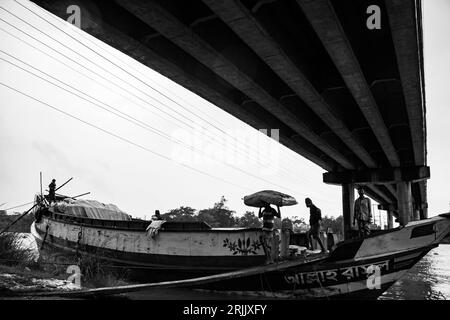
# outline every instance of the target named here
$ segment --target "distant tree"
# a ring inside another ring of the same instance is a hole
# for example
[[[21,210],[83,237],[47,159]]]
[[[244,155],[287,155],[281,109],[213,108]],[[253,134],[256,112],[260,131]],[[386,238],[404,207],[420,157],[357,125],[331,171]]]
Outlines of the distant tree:
[[[223,195],[220,200],[214,204],[212,208],[204,209],[197,211],[190,207],[181,206],[181,208],[173,209],[161,215],[164,220],[171,221],[204,221],[213,227],[239,227],[258,228],[262,227],[262,220],[253,211],[246,211],[243,216],[239,217],[235,216],[235,211],[231,210],[227,207],[227,201]],[[282,225],[290,226],[295,232],[308,230],[309,228],[304,219],[297,216],[291,216],[293,217],[274,218],[274,228],[281,229]],[[324,216],[323,219],[323,229],[325,232],[327,228],[331,228],[334,233],[342,233],[342,216],[336,218]]]
[[[305,222],[304,218],[299,217],[301,218],[298,217],[298,216],[291,216],[293,217],[289,218],[295,226],[295,224],[305,224]]]
[[[250,211],[246,211],[244,215],[239,218],[235,218],[236,220],[237,226],[242,227],[262,227],[262,219],[258,218],[258,217],[255,213]],[[281,219],[277,218],[274,219],[274,228],[280,228],[284,225],[288,226],[294,230],[299,225],[304,223],[304,219],[296,216],[290,217],[292,218],[286,217]]]
[[[281,229],[282,225],[282,220],[276,217],[274,219],[274,228],[277,229]]]
[[[331,229],[333,233],[339,234],[343,234],[343,217],[342,215],[335,218],[326,216],[322,217],[322,230],[326,232],[329,227]]]
[[[196,221],[199,219],[195,216],[196,210],[190,207],[181,206],[180,208],[170,210],[170,211],[161,215],[162,219],[166,220],[167,221]]]
[[[262,227],[262,221],[256,216],[254,212],[248,211],[246,211],[242,217],[236,219],[237,226],[241,227],[254,228],[258,228]]]
[[[34,219],[34,215],[32,214],[28,214],[8,229],[8,231],[13,232],[19,232],[28,233],[30,232],[31,224],[33,223]],[[16,212],[12,213],[14,214],[8,215],[4,215],[0,216],[0,230],[2,230],[19,217],[22,213]]]
[[[223,195],[219,202],[215,203],[212,208],[200,210],[198,214],[198,219],[206,222],[214,227],[231,227],[236,226],[237,222],[234,216],[235,211],[230,210],[226,205],[227,201]]]

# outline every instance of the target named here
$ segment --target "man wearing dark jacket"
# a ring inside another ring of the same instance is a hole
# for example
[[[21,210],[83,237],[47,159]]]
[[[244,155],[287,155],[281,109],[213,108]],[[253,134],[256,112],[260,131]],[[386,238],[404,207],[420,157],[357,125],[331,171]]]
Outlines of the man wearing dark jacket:
[[[321,248],[322,253],[323,252],[327,252],[323,245],[319,236],[320,228],[320,222],[322,219],[321,214],[321,210],[315,206],[310,198],[306,198],[305,201],[306,206],[311,209],[310,210],[310,229],[308,233],[308,243],[310,246],[311,251],[313,248],[312,238],[313,238],[317,241]]]

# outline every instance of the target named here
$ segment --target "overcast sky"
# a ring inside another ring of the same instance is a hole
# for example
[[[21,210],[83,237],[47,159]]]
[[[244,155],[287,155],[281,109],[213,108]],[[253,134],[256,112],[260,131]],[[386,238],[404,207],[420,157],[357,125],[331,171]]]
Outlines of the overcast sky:
[[[308,218],[308,213],[302,201],[307,195],[320,207],[325,215],[341,215],[341,188],[322,184],[322,169],[182,87],[85,33],[47,14],[28,1],[19,0],[22,4],[62,29],[57,29],[12,0],[0,0],[0,58],[0,159],[0,203],[7,202],[4,208],[32,201],[34,194],[39,191],[39,171],[44,173],[44,190],[54,177],[59,185],[72,176],[74,180],[60,191],[71,196],[90,191],[88,198],[114,204],[136,217],[150,216],[156,208],[163,212],[183,205],[199,209],[211,207],[223,195],[229,200],[228,205],[240,215],[250,209],[243,204],[243,196],[264,189],[274,189],[295,196],[300,202],[299,206],[283,208],[282,215]],[[450,202],[447,184],[450,180],[448,139],[450,135],[449,117],[450,37],[450,2],[446,0],[424,1],[424,33],[428,139],[428,162],[431,168],[428,192],[430,217],[448,210]],[[102,54],[98,55],[73,39],[77,39]],[[252,152],[245,151],[248,145],[252,146]]]

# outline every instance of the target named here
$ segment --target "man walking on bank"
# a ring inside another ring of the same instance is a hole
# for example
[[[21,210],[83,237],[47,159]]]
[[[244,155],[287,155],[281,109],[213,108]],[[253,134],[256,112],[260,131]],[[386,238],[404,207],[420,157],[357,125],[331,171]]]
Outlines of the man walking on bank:
[[[321,210],[315,206],[310,198],[306,198],[305,201],[306,206],[311,209],[310,210],[310,229],[308,232],[308,243],[310,247],[311,251],[313,248],[312,238],[314,238],[318,243],[321,249],[321,252],[327,252],[323,245],[321,240],[319,236],[320,230],[320,222],[322,219],[321,214]]]
[[[359,237],[364,237],[369,235],[370,233],[369,225],[372,219],[371,208],[371,203],[370,199],[364,196],[364,189],[361,185],[358,189],[359,197],[355,202],[354,207],[354,215],[353,224],[355,225],[357,221]]]

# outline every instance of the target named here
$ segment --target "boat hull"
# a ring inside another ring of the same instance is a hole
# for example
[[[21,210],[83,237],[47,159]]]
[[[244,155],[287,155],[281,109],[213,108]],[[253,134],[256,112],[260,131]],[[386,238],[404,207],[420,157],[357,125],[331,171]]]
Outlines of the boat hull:
[[[338,262],[329,262],[326,257],[321,261],[317,261],[274,271],[265,272],[251,276],[225,280],[212,283],[200,285],[196,288],[213,292],[221,292],[230,295],[244,295],[258,297],[289,299],[374,299],[378,297],[400,278],[437,244],[396,254],[358,261]]]
[[[162,230],[154,237],[150,236],[143,228],[138,229],[129,225],[125,227],[117,226],[104,226],[109,221],[102,221],[91,219],[81,219],[59,215],[48,215],[32,225],[31,231],[42,250],[42,254],[50,261],[69,263],[77,263],[79,257],[90,257],[103,260],[105,268],[125,267],[131,278],[148,281],[157,281],[195,277],[241,269],[263,264],[265,260],[265,256],[260,237],[261,229],[241,228],[197,230]]]

